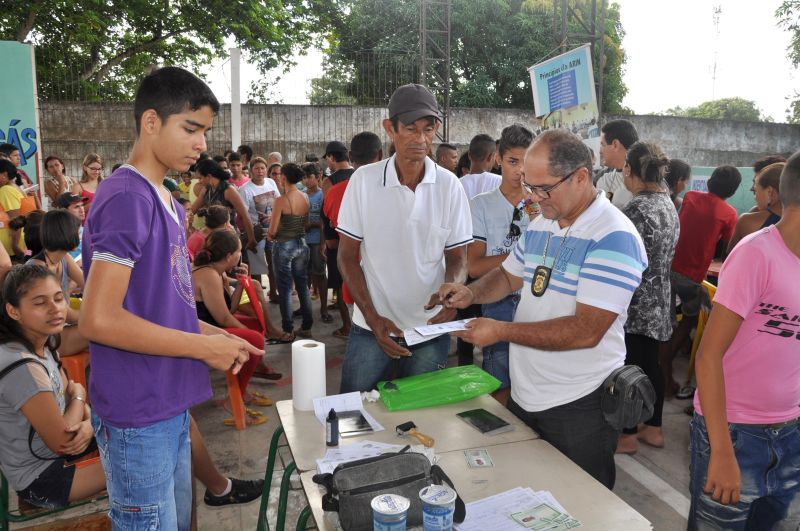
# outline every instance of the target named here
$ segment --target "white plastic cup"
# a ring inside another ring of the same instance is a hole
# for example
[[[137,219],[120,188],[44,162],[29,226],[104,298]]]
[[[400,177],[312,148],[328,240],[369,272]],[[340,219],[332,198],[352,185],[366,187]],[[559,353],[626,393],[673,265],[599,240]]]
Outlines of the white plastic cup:
[[[420,490],[419,495],[422,505],[423,527],[423,531],[451,531],[453,528],[453,518],[455,507],[455,503],[457,496],[456,492],[447,485],[430,485]]]
[[[373,511],[373,531],[406,531],[407,512],[410,506],[410,501],[406,498],[402,496],[394,494],[384,494],[376,496],[372,499],[371,504]]]

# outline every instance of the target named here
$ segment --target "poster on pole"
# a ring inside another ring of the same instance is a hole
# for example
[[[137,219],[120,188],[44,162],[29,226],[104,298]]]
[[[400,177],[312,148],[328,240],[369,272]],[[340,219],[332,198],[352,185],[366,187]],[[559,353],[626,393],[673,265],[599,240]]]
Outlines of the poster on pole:
[[[11,143],[19,149],[20,163],[18,168],[24,170],[34,183],[40,183],[40,160],[39,145],[40,141],[35,68],[34,46],[13,41],[0,41],[0,61],[8,77],[6,82],[0,85],[0,143]]]
[[[582,138],[597,154],[599,147],[599,116],[596,96],[590,45],[585,44],[570,51],[532,66],[528,70],[530,75],[535,113],[539,120],[541,130],[553,128],[567,128]]]

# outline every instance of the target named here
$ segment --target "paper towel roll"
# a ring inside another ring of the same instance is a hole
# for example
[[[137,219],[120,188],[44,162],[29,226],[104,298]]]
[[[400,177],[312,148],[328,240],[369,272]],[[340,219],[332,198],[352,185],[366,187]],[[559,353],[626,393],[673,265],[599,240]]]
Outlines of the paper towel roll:
[[[313,399],[326,396],[325,344],[312,340],[297,340],[292,345],[292,394],[294,409],[305,411],[313,410]]]

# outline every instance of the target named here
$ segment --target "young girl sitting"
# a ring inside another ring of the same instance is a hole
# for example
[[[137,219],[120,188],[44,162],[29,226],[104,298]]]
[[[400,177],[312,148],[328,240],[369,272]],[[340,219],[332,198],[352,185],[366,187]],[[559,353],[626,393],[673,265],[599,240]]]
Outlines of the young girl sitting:
[[[60,365],[58,353],[59,337],[66,319],[67,302],[56,276],[43,265],[16,265],[8,275],[2,291],[3,303],[0,307],[0,434],[0,468],[21,499],[33,505],[46,508],[60,508],[73,501],[97,494],[106,488],[106,479],[99,461],[79,467],[69,464],[71,458],[87,451],[93,439],[89,407],[86,403],[86,390],[80,385],[70,381]],[[215,466],[194,421],[190,416],[193,473],[207,488],[204,498],[206,505],[218,506],[252,501],[261,495],[263,480],[250,481],[224,477]]]
[[[206,239],[203,247],[196,255],[192,277],[198,318],[246,340],[259,349],[263,348],[264,339],[258,319],[236,312],[241,298],[242,286],[240,282],[232,291],[225,272],[235,270],[242,275],[247,275],[246,266],[239,266],[241,255],[241,244],[239,238],[230,230],[213,231]],[[268,406],[272,404],[271,400],[257,392],[251,394],[246,391],[249,381],[261,360],[261,356],[251,356],[237,375],[244,403],[262,406]],[[250,418],[248,422],[252,425],[261,424],[267,420],[262,414],[249,410]]]
[[[34,505],[47,508],[63,507],[72,501],[97,493],[105,488],[105,477],[99,461],[80,468],[69,465],[69,458],[85,452],[93,438],[89,407],[86,402],[86,391],[81,385],[69,380],[61,367],[57,351],[60,341],[60,334],[66,321],[68,303],[58,279],[46,267],[38,265],[14,266],[4,282],[0,310],[0,372],[4,375],[0,381],[0,466],[11,485],[22,499]]]

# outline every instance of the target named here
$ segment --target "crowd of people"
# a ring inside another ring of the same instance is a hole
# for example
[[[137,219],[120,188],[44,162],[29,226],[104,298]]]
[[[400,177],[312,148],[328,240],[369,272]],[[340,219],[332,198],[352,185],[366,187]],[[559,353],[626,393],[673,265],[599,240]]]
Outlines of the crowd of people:
[[[493,397],[610,490],[615,484],[615,453],[635,453],[640,443],[663,448],[662,414],[665,397],[692,398],[690,529],[796,528],[800,505],[796,464],[800,451],[800,365],[797,361],[798,288],[788,279],[800,272],[800,157],[767,157],[754,164],[754,210],[741,216],[726,202],[741,185],[741,173],[731,165],[714,169],[706,192],[684,190],[691,179],[691,165],[668,156],[627,120],[611,120],[600,128],[600,173],[583,139],[568,130],[533,131],[521,123],[504,127],[498,139],[478,133],[462,156],[453,144],[433,145],[442,116],[434,96],[421,84],[400,86],[391,97],[382,127],[392,145],[385,159],[381,138],[370,131],[327,144],[321,161],[311,154],[301,163],[284,162],[280,152],[259,156],[247,145],[221,155],[207,154],[205,136],[220,106],[207,85],[185,70],[166,66],[145,77],[135,97],[137,138],[129,159],[104,179],[102,156],[86,155],[79,180],[66,176],[61,158],[48,156],[43,192],[52,208],[44,213],[30,179],[17,169],[11,145],[0,145],[0,279],[3,287],[0,326],[0,467],[22,499],[37,506],[58,507],[107,487],[114,529],[136,529],[156,520],[188,528],[191,472],[207,486],[205,501],[209,506],[249,501],[261,494],[262,482],[225,478],[216,468],[187,409],[211,398],[208,368],[236,373],[249,425],[263,424],[270,398],[247,388],[252,377],[282,378],[263,362],[264,347],[314,336],[314,299],[322,322],[342,321],[332,336],[346,340],[340,392],[369,391],[381,380],[424,373],[448,366],[450,335],[409,345],[403,330],[473,316],[457,337],[458,364],[473,364],[475,349],[481,349],[483,369],[500,381]],[[622,364],[640,366],[656,390],[653,417],[620,433],[606,421],[601,406],[604,380]],[[687,349],[701,309],[712,305],[703,284],[713,258],[724,259],[710,317],[697,354],[697,390],[679,387],[672,376],[673,357]],[[59,360],[89,350],[91,359],[90,391],[67,378]],[[82,468],[64,465],[99,446],[101,462]],[[270,320],[269,303],[279,304],[280,325]],[[231,409],[229,396],[219,406]]]

